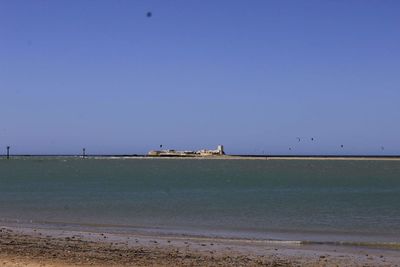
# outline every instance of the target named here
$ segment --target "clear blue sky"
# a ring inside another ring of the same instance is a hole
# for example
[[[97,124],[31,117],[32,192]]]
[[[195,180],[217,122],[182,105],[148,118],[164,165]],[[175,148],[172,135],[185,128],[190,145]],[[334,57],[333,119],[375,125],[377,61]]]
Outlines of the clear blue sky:
[[[163,144],[165,148],[188,149],[212,148],[223,143],[228,153],[313,154],[400,154],[400,1],[312,1],[163,1],[10,1],[0,0],[0,147],[11,145],[14,153],[79,153],[84,146],[90,153],[144,153]],[[148,10],[154,14],[151,18],[145,17]]]

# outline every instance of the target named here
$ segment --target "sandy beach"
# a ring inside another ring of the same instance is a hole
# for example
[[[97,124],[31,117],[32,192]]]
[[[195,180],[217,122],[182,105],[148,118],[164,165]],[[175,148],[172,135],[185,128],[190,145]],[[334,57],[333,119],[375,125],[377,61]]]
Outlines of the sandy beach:
[[[132,234],[54,230],[29,228],[1,227],[0,236],[0,266],[106,266],[400,266],[400,254],[398,250],[385,250],[360,247],[334,246],[311,246],[294,243],[275,243],[270,241],[208,238],[182,236],[146,235],[137,233]]]

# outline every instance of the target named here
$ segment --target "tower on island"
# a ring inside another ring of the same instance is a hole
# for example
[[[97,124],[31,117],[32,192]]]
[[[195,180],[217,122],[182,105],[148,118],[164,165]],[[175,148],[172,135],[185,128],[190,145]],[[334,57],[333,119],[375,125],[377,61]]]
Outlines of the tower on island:
[[[219,151],[219,155],[224,155],[225,154],[223,145],[218,145],[217,148],[218,153]]]

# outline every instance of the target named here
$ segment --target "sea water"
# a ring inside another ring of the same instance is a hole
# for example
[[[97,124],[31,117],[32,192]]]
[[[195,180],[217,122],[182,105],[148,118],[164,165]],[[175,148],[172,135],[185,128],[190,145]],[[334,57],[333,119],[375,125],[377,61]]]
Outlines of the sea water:
[[[105,227],[110,230],[127,231],[147,230],[152,231],[210,236],[329,242],[400,242],[400,161],[348,160],[264,160],[152,159],[84,159],[69,157],[24,157],[0,160],[0,223],[31,224],[55,227]]]

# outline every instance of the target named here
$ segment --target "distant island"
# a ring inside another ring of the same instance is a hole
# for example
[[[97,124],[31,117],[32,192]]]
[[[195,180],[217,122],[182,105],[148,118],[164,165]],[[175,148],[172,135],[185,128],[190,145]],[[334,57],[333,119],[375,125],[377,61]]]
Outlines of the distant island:
[[[218,145],[216,150],[210,150],[204,149],[196,151],[182,151],[167,149],[169,150],[152,150],[148,152],[148,156],[157,157],[198,157],[217,156],[221,156],[225,155],[223,145]]]

